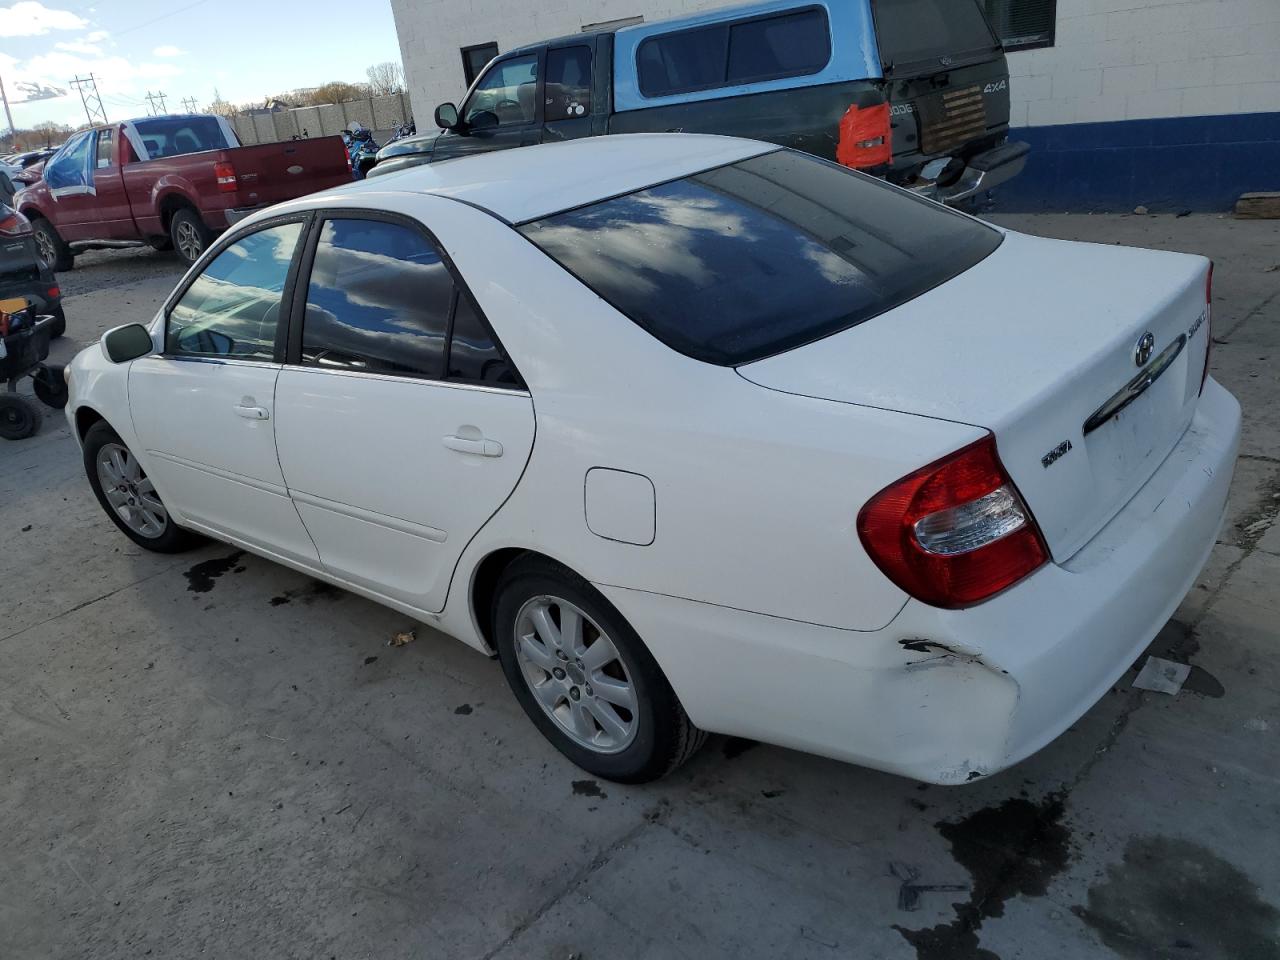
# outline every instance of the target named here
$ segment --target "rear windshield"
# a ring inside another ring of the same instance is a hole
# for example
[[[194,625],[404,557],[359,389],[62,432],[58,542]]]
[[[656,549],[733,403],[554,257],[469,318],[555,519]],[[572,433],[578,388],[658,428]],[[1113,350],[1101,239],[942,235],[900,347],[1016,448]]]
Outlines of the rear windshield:
[[[1002,235],[982,223],[873,179],[798,152],[777,151],[521,225],[526,237],[638,325],[681,354],[719,365],[740,365],[782,352],[859,324],[916,297],[975,265],[998,247]]]
[[[995,49],[997,42],[976,0],[875,0],[874,11],[881,58],[884,63],[896,66],[944,57],[957,58],[975,52]]]
[[[134,124],[147,149],[150,158],[166,157],[231,147],[216,117],[209,116],[191,117],[165,117],[137,120]]]

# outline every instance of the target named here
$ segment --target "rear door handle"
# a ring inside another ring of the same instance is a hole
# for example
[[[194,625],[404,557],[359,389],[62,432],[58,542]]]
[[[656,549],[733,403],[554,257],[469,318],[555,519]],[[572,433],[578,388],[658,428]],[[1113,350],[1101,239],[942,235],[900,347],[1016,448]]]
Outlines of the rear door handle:
[[[264,421],[269,419],[269,413],[266,408],[257,406],[236,405],[234,408],[238,416],[246,419]]]
[[[453,435],[443,437],[443,443],[446,448],[462,453],[478,456],[495,458],[503,455],[503,447],[498,441],[486,439],[471,439]]]

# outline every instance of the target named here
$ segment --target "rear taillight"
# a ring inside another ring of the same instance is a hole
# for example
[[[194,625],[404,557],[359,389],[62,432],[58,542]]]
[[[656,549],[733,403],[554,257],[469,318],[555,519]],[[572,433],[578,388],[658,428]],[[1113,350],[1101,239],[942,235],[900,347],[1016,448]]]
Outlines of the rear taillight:
[[[235,192],[238,188],[237,175],[233,164],[225,161],[220,161],[214,163],[214,171],[218,189],[222,192]]]
[[[892,159],[892,146],[890,122],[890,105],[886,103],[868,107],[850,106],[840,122],[836,158],[840,164],[857,169],[863,169],[887,164]]]
[[[29,235],[33,233],[31,224],[27,217],[21,213],[0,204],[0,236],[14,237]]]
[[[937,607],[956,608],[978,604],[1023,579],[1047,561],[1048,551],[1035,521],[1000,461],[992,434],[911,474],[875,495],[860,512],[857,524],[859,536],[870,557],[892,581],[913,597]]]
[[[1205,313],[1206,343],[1200,391],[1202,395],[1208,375],[1213,340],[1212,327],[1212,292],[1214,265],[1212,261],[1210,261],[1206,282],[1205,303]]]

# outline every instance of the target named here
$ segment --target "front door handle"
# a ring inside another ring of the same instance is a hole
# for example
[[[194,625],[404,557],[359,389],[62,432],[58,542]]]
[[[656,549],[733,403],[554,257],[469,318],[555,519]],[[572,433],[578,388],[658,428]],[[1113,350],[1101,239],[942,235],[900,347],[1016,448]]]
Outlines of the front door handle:
[[[266,408],[257,406],[237,405],[234,408],[238,416],[246,419],[264,421],[269,419],[269,413]]]
[[[480,438],[474,439],[453,435],[443,437],[443,443],[446,448],[462,453],[478,456],[495,458],[503,455],[503,447],[498,441]]]

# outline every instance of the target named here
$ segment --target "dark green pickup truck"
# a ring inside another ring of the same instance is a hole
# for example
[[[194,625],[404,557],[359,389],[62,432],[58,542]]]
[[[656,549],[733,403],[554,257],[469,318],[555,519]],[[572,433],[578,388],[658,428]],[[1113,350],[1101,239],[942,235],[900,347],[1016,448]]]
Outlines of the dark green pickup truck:
[[[373,176],[406,166],[486,151],[605,134],[679,131],[740,136],[778,143],[856,168],[950,203],[960,202],[1006,181],[1023,170],[1029,147],[1008,139],[1009,79],[1005,54],[976,0],[774,0],[531,44],[495,57],[467,92],[460,107],[446,102],[434,111],[440,132],[395,142],[380,151]]]

